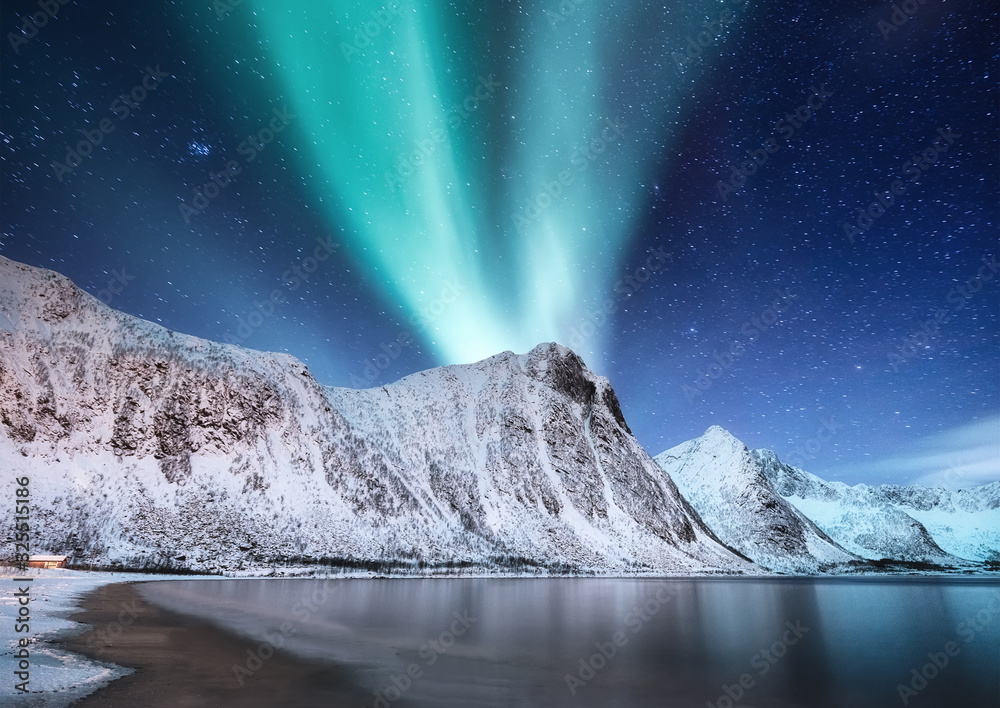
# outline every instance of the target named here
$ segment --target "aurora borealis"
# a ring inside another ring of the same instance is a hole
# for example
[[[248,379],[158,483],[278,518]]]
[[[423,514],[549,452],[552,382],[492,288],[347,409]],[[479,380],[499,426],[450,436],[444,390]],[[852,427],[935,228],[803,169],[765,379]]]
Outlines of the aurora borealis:
[[[472,361],[508,349],[525,352],[540,341],[564,339],[566,323],[580,318],[584,286],[610,290],[617,269],[579,267],[594,258],[612,265],[622,260],[640,206],[630,196],[642,190],[653,175],[654,142],[670,139],[669,106],[681,98],[682,84],[659,97],[674,100],[655,106],[640,86],[607,81],[605,63],[636,66],[650,46],[623,44],[597,3],[568,2],[535,18],[508,12],[448,11],[404,3],[384,7],[355,2],[348,10],[325,2],[254,5],[256,21],[303,134],[309,161],[318,166],[310,187],[331,222],[344,225],[366,271],[379,273],[384,294],[409,313],[427,312],[448,282],[461,289],[437,327],[420,330],[443,362]],[[521,47],[515,56],[501,40],[514,33]],[[343,18],[361,18],[345,43]],[[674,68],[661,64],[647,80]]]
[[[847,481],[913,481],[929,474],[955,485],[997,479],[998,397],[997,226],[996,9],[928,0],[901,22],[892,3],[867,2],[848,8],[802,2],[538,0],[488,3],[183,0],[156,6],[65,4],[38,26],[24,14],[42,12],[36,2],[5,6],[2,13],[2,255],[59,271],[114,307],[194,335],[295,354],[327,385],[379,385],[430,366],[465,362],[554,340],[570,346],[616,387],[631,428],[653,454],[720,423],[749,444],[799,454],[806,469]],[[943,132],[952,137],[947,151],[926,151]]]

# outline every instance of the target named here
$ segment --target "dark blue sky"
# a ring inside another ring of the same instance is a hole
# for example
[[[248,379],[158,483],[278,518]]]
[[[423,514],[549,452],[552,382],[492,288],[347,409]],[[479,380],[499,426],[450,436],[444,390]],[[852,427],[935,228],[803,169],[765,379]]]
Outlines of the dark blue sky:
[[[962,487],[1000,478],[1000,368],[998,362],[996,6],[929,0],[896,28],[889,3],[586,3],[561,16],[558,2],[499,2],[477,10],[446,3],[406,2],[396,18],[390,12],[365,50],[345,60],[344,50],[380,3],[349,2],[333,16],[305,2],[292,19],[273,18],[272,3],[247,1],[225,13],[207,1],[95,7],[71,1],[41,28],[25,25],[22,13],[39,10],[34,2],[4,5],[0,89],[2,255],[59,271],[118,309],[193,335],[297,355],[328,385],[378,385],[490,346],[524,350],[526,341],[556,339],[578,350],[617,389],[628,422],[646,449],[655,454],[720,424],[752,447],[770,447],[808,470],[852,483],[934,481]],[[446,110],[493,74],[499,84],[427,158],[447,166],[408,178],[405,215],[438,219],[437,195],[467,188],[478,196],[447,215],[475,227],[426,245],[366,204],[397,199],[381,176],[390,165],[371,159],[372,182],[353,179],[356,155],[399,150],[380,136],[383,102],[402,93]],[[587,140],[619,113],[626,123],[618,142],[594,158],[544,215],[549,251],[516,242],[509,216],[525,208],[517,189],[580,162],[571,140],[562,153],[545,121]],[[437,280],[418,308],[413,300],[426,259],[479,265],[475,277]],[[323,37],[312,55],[280,44],[281,20]],[[425,75],[387,65],[383,54],[427,53]],[[347,106],[336,125],[298,107],[322,101]],[[197,213],[180,211],[229,162],[240,170],[220,177]],[[83,140],[96,146],[71,169],[52,166]],[[304,79],[289,55],[317,74]]]

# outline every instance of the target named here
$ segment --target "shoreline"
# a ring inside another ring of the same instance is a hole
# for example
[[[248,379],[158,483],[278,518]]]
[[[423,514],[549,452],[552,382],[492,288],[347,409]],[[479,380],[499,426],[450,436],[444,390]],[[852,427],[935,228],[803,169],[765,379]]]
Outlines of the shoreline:
[[[793,577],[815,579],[826,578],[877,577],[996,577],[1000,574],[1000,561],[976,561],[964,560],[959,564],[945,566],[919,561],[857,559],[850,562],[820,569],[804,570],[785,568],[769,568],[753,564],[751,571],[717,568],[669,570],[648,569],[625,571],[618,569],[577,568],[562,571],[545,568],[518,570],[472,566],[459,569],[430,568],[422,569],[392,569],[384,571],[358,571],[311,565],[263,566],[239,571],[186,568],[157,572],[136,568],[102,568],[95,570],[74,566],[66,567],[68,571],[76,573],[112,573],[122,576],[121,582],[154,582],[158,580],[202,580],[335,579],[352,580],[403,579],[569,579],[644,579],[774,578]],[[128,580],[129,575],[135,576],[136,580]]]
[[[137,583],[143,581],[121,581],[96,588],[77,601],[78,610],[68,619],[88,626],[85,631],[55,641],[62,650],[133,670],[129,675],[118,678],[71,704],[82,708],[129,706],[156,708],[163,706],[221,707],[236,706],[371,706],[376,695],[358,685],[347,669],[329,662],[308,659],[277,649],[251,672],[242,671],[240,686],[233,666],[249,667],[248,652],[259,648],[260,642],[220,627],[211,620],[188,615],[182,603],[180,611],[166,610],[144,598]],[[961,585],[995,584],[993,577],[937,577],[919,576],[828,578],[786,576],[766,578],[686,578],[693,581],[738,582],[768,582],[879,581],[897,584],[946,582]],[[439,671],[452,690],[480,691],[491,676],[473,677],[468,666],[453,663],[461,658],[447,656]],[[684,581],[680,578],[660,578],[666,581]],[[552,674],[556,686],[560,677]],[[289,597],[285,589],[279,597]]]
[[[56,642],[64,650],[134,670],[132,674],[119,678],[72,704],[80,708],[111,708],[123,706],[150,708],[185,706],[266,708],[272,706],[364,705],[371,700],[371,694],[352,683],[347,672],[339,667],[303,659],[278,650],[239,686],[232,667],[247,662],[247,650],[257,644],[226,631],[208,622],[165,610],[143,599],[132,582],[104,585],[84,597],[70,620],[90,626],[83,632]]]

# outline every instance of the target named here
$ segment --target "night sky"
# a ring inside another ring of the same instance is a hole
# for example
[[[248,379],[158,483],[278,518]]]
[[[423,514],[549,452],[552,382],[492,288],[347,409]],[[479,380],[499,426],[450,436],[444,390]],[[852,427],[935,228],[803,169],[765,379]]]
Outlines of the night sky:
[[[768,447],[808,471],[847,482],[935,482],[958,488],[1000,479],[998,265],[997,2],[601,2],[586,0],[462,3],[239,0],[94,4],[53,0],[54,19],[36,2],[5,2],[1,13],[2,256],[61,272],[111,306],[185,333],[300,357],[323,384],[375,387],[428,367],[471,361],[553,340],[571,347],[616,387],[632,431],[653,455],[719,423],[752,447]]]

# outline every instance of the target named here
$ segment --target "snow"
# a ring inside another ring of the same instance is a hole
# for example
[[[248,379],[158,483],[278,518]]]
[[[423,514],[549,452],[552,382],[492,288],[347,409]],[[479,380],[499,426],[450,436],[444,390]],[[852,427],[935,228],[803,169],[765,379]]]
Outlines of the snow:
[[[383,562],[415,571],[417,561],[441,565],[458,561],[489,569],[523,559],[538,568],[574,568],[582,572],[754,572],[751,566],[720,544],[630,433],[608,380],[593,374],[573,352],[557,344],[542,344],[523,356],[505,352],[473,364],[423,371],[386,386],[361,391],[320,386],[295,358],[198,340],[111,310],[60,275],[0,259],[0,310],[17,314],[15,333],[0,332],[0,459],[12,460],[13,474],[0,479],[0,494],[9,493],[15,477],[29,476],[38,536],[34,548],[106,566],[117,563],[138,569],[182,567],[211,572],[248,573],[337,559]]]
[[[761,462],[769,479],[782,496],[843,547],[864,558],[921,561],[944,565],[955,565],[967,561],[1000,560],[1000,483],[993,483],[970,489],[953,491],[916,485],[908,487],[893,485],[871,486],[862,484],[851,487],[839,482],[829,482],[803,470],[782,463],[771,450],[756,450],[752,453]]]
[[[947,568],[967,568],[972,563],[1000,559],[1000,482],[959,491],[920,487],[849,485],[830,482],[781,462],[772,450],[750,450],[721,427],[713,426],[703,436],[656,455],[656,462],[675,480],[681,491],[721,540],[762,565],[779,572],[836,572],[857,559],[923,562]]]
[[[2,647],[2,665],[12,670],[15,662],[13,640],[24,636],[30,640],[30,694],[16,692],[11,671],[5,671],[5,680],[0,683],[0,704],[19,708],[62,708],[95,691],[113,680],[129,674],[132,670],[67,652],[55,646],[56,641],[85,631],[87,626],[68,620],[69,616],[79,611],[77,603],[82,596],[103,585],[117,582],[175,578],[181,576],[171,576],[89,572],[58,569],[30,569],[24,574],[0,573],[0,580],[7,589],[0,597],[0,622],[6,630],[13,627],[18,605],[14,593],[19,585],[13,582],[14,577],[33,577],[29,586],[31,619],[29,632],[15,635],[12,631]]]
[[[1000,508],[977,511],[950,511],[940,508],[924,510],[908,508],[906,512],[924,526],[942,549],[948,553],[958,557],[977,561],[1000,560]]]
[[[952,562],[954,554],[977,560],[995,557],[1000,546],[1000,485],[955,493],[917,488],[837,486],[784,465],[769,451],[750,451],[722,428],[712,427],[701,437],[651,459],[631,434],[609,381],[591,372],[577,355],[556,343],[542,343],[526,354],[502,353],[476,363],[421,371],[389,385],[363,390],[323,387],[295,358],[199,340],[112,310],[58,274],[0,259],[0,310],[12,325],[0,330],[0,455],[11,471],[0,480],[0,495],[11,499],[16,477],[30,478],[34,553],[63,553],[99,567],[176,568],[241,575],[262,574],[275,568],[420,573],[462,565],[484,572],[544,572],[693,574],[760,572],[740,554],[779,572],[815,572],[865,556]],[[12,504],[0,516],[0,523],[11,524]]]
[[[812,573],[854,560],[854,556],[827,537],[807,518],[784,500],[765,477],[761,464],[741,442],[719,426],[712,426],[699,438],[677,446],[653,458],[675,482],[684,496],[721,540],[757,563],[777,572]]]

